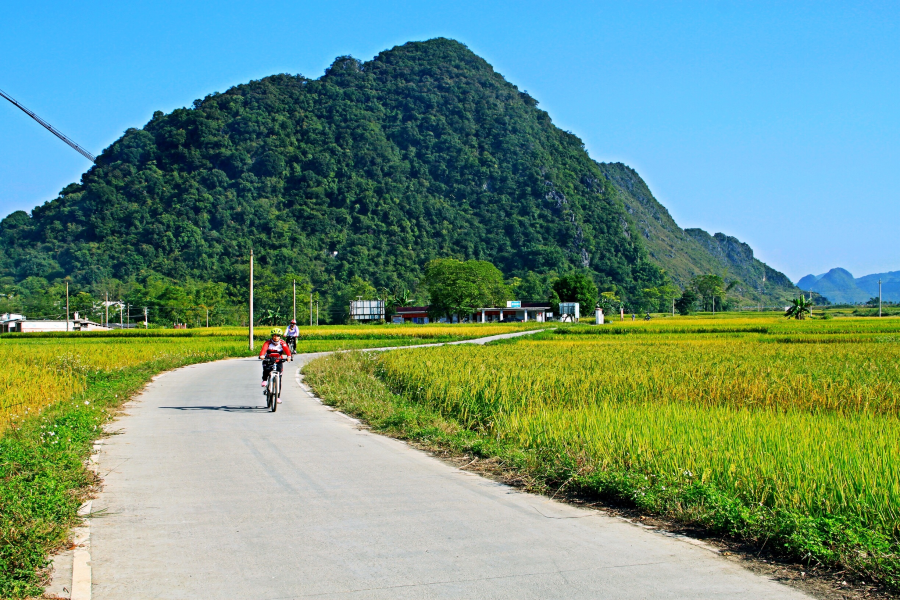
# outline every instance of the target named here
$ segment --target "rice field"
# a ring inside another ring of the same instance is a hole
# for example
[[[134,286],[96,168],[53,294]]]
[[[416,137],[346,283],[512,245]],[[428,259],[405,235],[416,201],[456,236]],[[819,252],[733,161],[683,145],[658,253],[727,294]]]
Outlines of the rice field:
[[[727,316],[656,317],[650,321],[637,320],[632,322],[628,316],[623,322],[616,317],[601,327],[579,325],[560,332],[578,335],[626,335],[630,334],[737,333],[756,333],[770,335],[830,335],[835,334],[854,335],[888,335],[900,333],[900,318],[854,318],[789,320],[781,316],[750,316],[746,313],[727,313]]]
[[[566,457],[581,481],[623,474],[648,483],[629,487],[632,500],[668,489],[712,489],[738,502],[747,519],[763,521],[781,516],[816,522],[829,531],[825,546],[858,534],[896,557],[900,538],[900,319],[849,319],[795,322],[775,318],[669,319],[591,327],[577,326],[497,345],[444,347],[415,351],[397,350],[376,358],[379,377],[403,397],[430,407],[479,435],[544,456]],[[871,558],[871,550],[861,538],[847,543]],[[677,511],[691,512],[689,496],[681,495]],[[756,532],[775,535],[758,522]]]
[[[470,339],[512,332],[544,328],[550,324],[528,322],[504,324],[429,324],[425,325],[411,324],[301,326],[298,340],[323,340],[384,339],[447,341]],[[226,337],[248,340],[248,331],[246,327],[213,327],[188,329],[136,329],[81,332],[11,333],[0,334],[0,339],[72,338],[79,339],[104,338],[160,338]],[[254,340],[266,340],[273,326],[255,326]]]
[[[847,566],[900,588],[900,506],[900,318],[789,321],[775,316],[722,315],[615,322],[602,326],[573,325],[487,346],[456,346],[388,352],[353,364],[367,368],[402,400],[435,411],[454,426],[430,430],[455,431],[457,426],[470,435],[525,454],[532,463],[567,465],[552,485],[611,494],[645,508],[774,546],[776,542],[794,557]],[[58,334],[3,334],[0,342],[0,432],[90,390],[93,383],[121,370],[148,365],[155,370],[249,353],[246,328],[213,328]],[[297,350],[309,352],[423,344],[487,336],[547,326],[532,324],[401,325],[302,327]],[[255,337],[257,350],[270,328],[260,326]],[[385,408],[385,422],[402,423]]]
[[[250,353],[233,338],[206,338],[201,341],[184,338],[155,338],[151,340],[119,339],[98,339],[94,338],[54,340],[39,338],[3,340],[0,344],[0,361],[5,367],[0,373],[0,433],[7,426],[37,413],[53,403],[70,399],[85,390],[92,375],[124,369],[153,361],[173,363],[199,362]]]
[[[155,361],[168,365],[201,362],[229,357],[250,355],[247,328],[160,329],[88,332],[7,334],[0,335],[0,362],[4,367],[0,372],[0,433],[10,424],[21,420],[58,401],[69,399],[85,390],[92,374],[115,371]],[[537,324],[483,325],[475,324],[437,325],[373,325],[302,327],[297,351],[314,352],[462,340],[534,328]],[[267,338],[271,327],[256,327],[256,348]]]

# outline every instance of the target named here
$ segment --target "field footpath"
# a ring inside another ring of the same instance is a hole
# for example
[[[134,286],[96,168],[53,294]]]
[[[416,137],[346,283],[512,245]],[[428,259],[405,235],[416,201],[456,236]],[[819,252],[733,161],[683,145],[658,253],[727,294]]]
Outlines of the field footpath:
[[[362,430],[356,421],[320,403],[300,381],[299,367],[324,353],[302,355],[286,369],[284,403],[274,415],[264,411],[256,359],[240,359],[193,365],[157,376],[143,393],[124,406],[127,414],[114,423],[118,434],[105,439],[95,459],[105,487],[92,506],[89,541],[92,598],[455,598],[468,597],[491,598],[805,598],[804,594],[747,571],[698,543],[664,536],[594,510],[582,509],[514,489],[454,467],[398,441]],[[519,332],[457,343],[481,343],[533,332]]]

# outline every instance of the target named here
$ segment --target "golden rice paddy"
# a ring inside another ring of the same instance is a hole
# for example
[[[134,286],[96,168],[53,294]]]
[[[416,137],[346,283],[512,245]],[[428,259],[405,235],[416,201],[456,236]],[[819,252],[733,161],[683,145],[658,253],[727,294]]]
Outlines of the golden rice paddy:
[[[467,427],[524,448],[549,449],[574,457],[587,470],[622,470],[663,477],[678,483],[707,482],[748,504],[788,510],[815,517],[839,516],[900,540],[900,319],[851,319],[798,322],[754,319],[671,319],[593,327],[575,327],[510,344],[481,347],[461,346],[391,352],[380,358],[382,379],[401,394],[439,409]]]

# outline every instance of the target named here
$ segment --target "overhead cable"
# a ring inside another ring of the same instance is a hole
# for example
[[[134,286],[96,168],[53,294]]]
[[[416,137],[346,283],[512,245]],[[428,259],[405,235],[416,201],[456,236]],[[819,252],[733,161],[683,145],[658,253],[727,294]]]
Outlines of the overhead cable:
[[[48,123],[32,111],[27,108],[0,89],[0,95],[24,112],[80,154],[89,160],[93,163],[96,161],[96,157],[85,149]]]

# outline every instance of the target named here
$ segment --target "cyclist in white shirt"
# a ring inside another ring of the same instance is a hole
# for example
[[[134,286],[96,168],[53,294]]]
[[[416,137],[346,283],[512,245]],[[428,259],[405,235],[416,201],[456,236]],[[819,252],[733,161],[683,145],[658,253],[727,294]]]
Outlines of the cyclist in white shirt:
[[[299,335],[299,329],[296,323],[297,321],[292,319],[285,333],[285,338],[287,342],[293,351],[296,351],[296,341]]]

